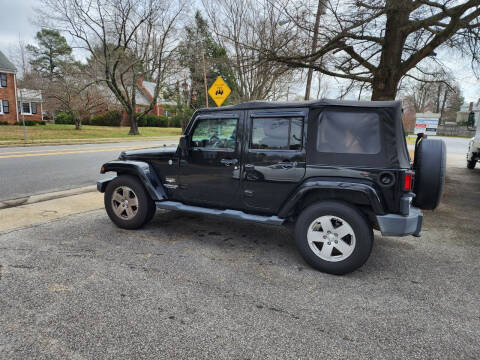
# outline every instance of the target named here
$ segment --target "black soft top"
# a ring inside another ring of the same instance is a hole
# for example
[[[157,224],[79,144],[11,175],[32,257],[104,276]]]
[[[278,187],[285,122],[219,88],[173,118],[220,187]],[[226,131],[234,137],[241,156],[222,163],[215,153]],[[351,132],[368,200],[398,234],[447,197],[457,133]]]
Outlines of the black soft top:
[[[202,112],[206,111],[210,112],[214,111],[237,110],[263,109],[282,108],[290,108],[308,107],[312,108],[324,106],[345,106],[349,107],[388,108],[401,108],[401,102],[397,101],[356,101],[346,100],[324,99],[319,100],[292,102],[277,102],[253,101],[220,107],[202,108],[197,111]]]
[[[339,156],[329,158],[333,165],[337,164],[352,165],[369,165],[377,167],[398,168],[410,168],[410,161],[402,121],[402,105],[400,101],[357,101],[324,99],[319,100],[296,102],[276,102],[254,101],[221,107],[207,108],[203,108],[196,111],[198,113],[234,110],[247,110],[284,108],[311,108],[309,122],[313,121],[313,126],[309,126],[309,131],[315,131],[319,115],[323,108],[328,108],[330,111],[351,109],[353,111],[367,109],[376,113],[380,116],[381,126],[382,148],[381,152],[374,156],[356,156],[351,154],[347,157]],[[312,148],[309,154],[313,154]]]

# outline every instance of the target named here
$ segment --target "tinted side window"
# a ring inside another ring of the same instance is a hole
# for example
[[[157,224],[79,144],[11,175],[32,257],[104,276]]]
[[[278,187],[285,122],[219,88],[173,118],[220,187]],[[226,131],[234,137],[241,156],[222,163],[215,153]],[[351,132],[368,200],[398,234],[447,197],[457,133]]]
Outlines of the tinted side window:
[[[199,119],[196,124],[192,136],[191,144],[193,147],[227,149],[235,149],[237,126],[237,119]]]
[[[377,113],[365,111],[350,111],[326,110],[319,115],[318,122],[318,132],[316,148],[318,152],[343,153],[376,154],[380,152],[381,148],[379,117]]]
[[[252,131],[250,149],[287,150],[299,150],[302,148],[303,128],[303,118],[252,118]]]

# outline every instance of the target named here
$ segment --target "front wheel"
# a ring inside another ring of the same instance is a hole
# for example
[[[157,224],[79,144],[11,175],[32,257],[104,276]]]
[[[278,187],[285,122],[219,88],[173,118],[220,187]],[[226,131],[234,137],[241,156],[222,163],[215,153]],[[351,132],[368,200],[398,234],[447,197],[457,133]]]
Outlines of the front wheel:
[[[128,175],[121,175],[111,181],[107,186],[104,198],[105,207],[108,215],[113,222],[121,228],[128,229],[136,229],[141,227],[151,220],[155,211],[155,205],[153,201],[143,185],[136,177]]]
[[[476,164],[477,160],[467,160],[467,168],[470,169],[474,169]]]
[[[295,229],[295,239],[297,247],[302,256],[312,267],[323,272],[339,275],[350,273],[364,264],[367,260],[371,252],[373,244],[373,230],[362,213],[355,207],[345,203],[334,201],[326,201],[313,204],[302,211],[296,222]]]

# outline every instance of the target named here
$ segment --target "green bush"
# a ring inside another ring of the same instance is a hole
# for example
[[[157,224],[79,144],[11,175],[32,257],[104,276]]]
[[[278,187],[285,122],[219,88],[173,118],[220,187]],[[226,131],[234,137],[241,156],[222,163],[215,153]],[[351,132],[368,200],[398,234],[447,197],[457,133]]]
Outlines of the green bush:
[[[65,112],[61,112],[57,114],[55,118],[55,123],[58,124],[74,124],[74,120],[72,114]]]
[[[112,110],[107,112],[103,114],[99,114],[93,115],[90,119],[89,124],[91,125],[104,126],[120,126],[122,118],[122,115],[120,111],[116,110]]]
[[[26,127],[27,126],[32,126],[39,125],[40,123],[40,121],[30,120],[25,120],[24,122]],[[23,121],[19,121],[16,125],[23,126]]]
[[[176,114],[170,119],[170,123],[169,126],[172,127],[181,127],[181,122],[183,118],[184,117],[180,114]]]
[[[0,125],[9,125],[9,122],[7,121],[0,121]]]
[[[142,117],[137,116],[137,125],[140,127],[167,127],[168,125],[168,119],[167,117],[162,115],[158,116],[154,114],[147,114]]]

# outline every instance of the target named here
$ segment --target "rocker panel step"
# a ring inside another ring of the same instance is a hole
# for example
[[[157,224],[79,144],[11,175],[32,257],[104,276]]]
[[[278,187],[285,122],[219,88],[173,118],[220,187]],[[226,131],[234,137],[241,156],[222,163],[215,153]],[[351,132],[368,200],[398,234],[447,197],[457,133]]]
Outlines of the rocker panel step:
[[[275,225],[282,225],[285,220],[276,216],[266,216],[250,214],[245,213],[241,211],[229,209],[222,210],[188,205],[186,205],[180,202],[170,201],[160,201],[156,203],[156,207],[160,209],[174,210],[197,213],[220,216],[222,217],[241,220],[258,222],[261,223]]]

